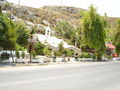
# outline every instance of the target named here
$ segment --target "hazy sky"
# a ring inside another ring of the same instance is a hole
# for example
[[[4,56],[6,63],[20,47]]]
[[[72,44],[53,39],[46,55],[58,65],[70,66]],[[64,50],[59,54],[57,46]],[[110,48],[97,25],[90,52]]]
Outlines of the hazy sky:
[[[85,9],[86,9],[91,5],[89,4],[93,4],[96,8],[97,6],[98,12],[99,13],[102,15],[105,13],[107,13],[108,16],[115,17],[120,17],[120,11],[119,13],[120,5],[120,0],[62,0],[62,5],[65,6],[70,6],[79,7]],[[21,5],[23,5],[37,8],[41,7],[45,5],[59,5],[60,7],[61,3],[61,0],[20,0],[21,1]],[[19,0],[8,0],[6,1],[12,2],[18,4],[18,2]]]

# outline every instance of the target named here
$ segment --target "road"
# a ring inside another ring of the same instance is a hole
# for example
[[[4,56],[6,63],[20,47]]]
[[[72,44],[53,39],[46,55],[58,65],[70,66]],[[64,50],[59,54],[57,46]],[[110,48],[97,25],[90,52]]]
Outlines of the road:
[[[28,70],[16,69],[9,70],[9,69],[5,71],[0,71],[0,90],[120,90],[120,62],[103,62],[105,63],[100,62],[102,63],[98,63],[92,64],[93,63],[83,65],[79,64],[73,66],[69,65],[63,66],[56,66],[52,68],[41,68]],[[28,68],[27,66],[26,68]]]

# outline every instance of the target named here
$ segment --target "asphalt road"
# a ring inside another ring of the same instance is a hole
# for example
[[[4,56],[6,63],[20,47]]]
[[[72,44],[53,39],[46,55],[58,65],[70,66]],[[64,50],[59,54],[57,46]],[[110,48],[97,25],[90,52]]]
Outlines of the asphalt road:
[[[120,62],[105,62],[103,63],[99,63],[83,65],[79,64],[72,66],[69,65],[65,67],[58,67],[50,68],[45,68],[39,69],[41,68],[36,69],[26,70],[18,70],[20,69],[12,70],[0,71],[0,90],[120,90]]]

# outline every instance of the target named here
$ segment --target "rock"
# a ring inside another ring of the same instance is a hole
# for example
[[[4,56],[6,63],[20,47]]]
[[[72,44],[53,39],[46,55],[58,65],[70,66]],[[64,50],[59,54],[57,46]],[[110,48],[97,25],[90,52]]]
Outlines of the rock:
[[[25,22],[27,26],[34,26],[36,25],[31,22],[27,21]]]

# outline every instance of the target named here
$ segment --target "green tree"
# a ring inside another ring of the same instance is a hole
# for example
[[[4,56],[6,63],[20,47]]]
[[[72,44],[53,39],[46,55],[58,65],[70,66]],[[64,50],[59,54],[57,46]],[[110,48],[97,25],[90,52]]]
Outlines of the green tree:
[[[82,26],[84,37],[84,41],[85,45],[91,47],[89,48],[94,48],[95,50],[96,55],[97,53],[97,60],[101,60],[101,58],[105,51],[105,38],[106,36],[104,26],[105,28],[105,24],[103,18],[98,14],[97,13],[97,12],[93,5],[92,4],[89,8],[89,10],[84,12],[83,15],[83,20],[82,18],[83,22],[82,21],[83,28]]]
[[[2,14],[1,10],[2,11],[0,6],[0,47],[2,47],[4,51],[5,50],[10,50],[11,52],[13,62],[14,62],[13,57],[12,50],[15,50],[16,48],[16,44],[17,46],[16,41],[16,33],[14,24],[11,20],[11,18],[10,20],[6,14]]]
[[[111,42],[112,41],[113,31],[111,27],[109,21],[108,23],[108,18],[106,12],[103,18],[102,16],[103,20],[104,28],[106,33],[106,37],[105,41],[107,42]]]
[[[68,39],[66,40],[70,41],[70,44],[74,44],[75,42],[75,29],[72,25],[65,21],[59,21],[56,26],[55,28],[57,36],[61,38],[62,37],[64,39]]]
[[[33,52],[31,53],[34,59],[35,59],[36,56],[36,52],[35,51],[31,51]]]
[[[60,51],[63,51],[64,47],[63,46],[63,42],[61,42],[61,44],[60,42],[58,46]]]
[[[22,47],[26,48],[28,44],[28,39],[30,35],[29,36],[29,32],[25,25],[26,24],[20,23],[22,22],[17,22],[16,25],[16,29],[17,41],[18,45],[22,46]]]
[[[51,51],[52,51],[49,47],[45,47],[43,50],[44,55],[49,56],[51,55]]]
[[[6,15],[0,14],[0,47],[1,47],[5,50],[15,50],[16,48],[16,36],[15,27],[13,23]]]
[[[35,46],[35,51],[37,55],[44,55],[43,50],[45,47],[45,45],[44,45],[39,42],[37,42]]]
[[[23,60],[25,57],[25,53],[26,52],[22,51],[22,56],[21,54]]]
[[[112,42],[112,38],[113,36],[114,30],[111,30],[111,28],[107,28],[105,29],[106,33],[106,42]]]
[[[113,44],[114,44],[116,48],[116,52],[119,56],[120,54],[120,18],[118,21],[118,24],[116,32],[113,37]]]
[[[10,56],[11,55],[5,52],[4,51],[1,55],[2,62],[4,60],[10,59],[9,58]]]
[[[63,42],[61,42],[60,44],[59,42],[58,48],[59,46],[59,50],[54,53],[58,56],[62,56],[62,55],[67,53],[68,52],[64,49],[63,44]]]
[[[68,49],[64,49],[63,54],[67,56],[73,56],[74,55],[74,51]]]
[[[17,58],[19,59],[20,57],[20,52],[19,51],[15,51],[17,52],[15,53]]]
[[[37,31],[37,26],[33,26],[31,31],[30,34],[35,34]]]

